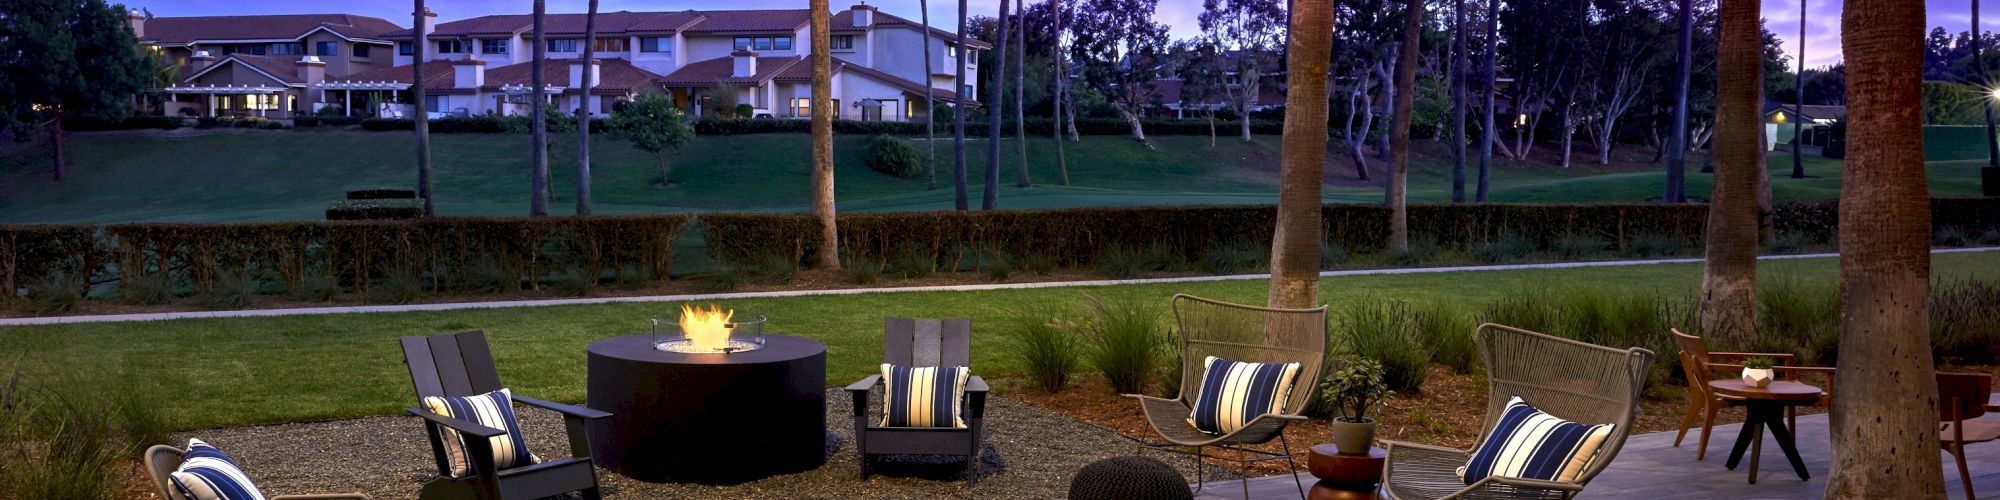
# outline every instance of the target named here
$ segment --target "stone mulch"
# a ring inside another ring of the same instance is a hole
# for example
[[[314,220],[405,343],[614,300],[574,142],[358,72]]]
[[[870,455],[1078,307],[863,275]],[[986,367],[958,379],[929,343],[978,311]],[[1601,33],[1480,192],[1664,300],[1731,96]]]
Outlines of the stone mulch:
[[[636,481],[601,468],[597,474],[607,496],[615,498],[765,498],[795,500],[809,498],[1058,498],[1065,495],[1073,473],[1092,461],[1119,455],[1144,454],[1171,464],[1193,482],[1193,461],[1185,456],[1140,449],[1132,441],[1109,430],[1005,398],[990,397],[987,408],[987,436],[975,486],[967,487],[962,461],[946,457],[899,457],[877,461],[870,481],[859,480],[848,396],[837,387],[827,390],[829,450],[827,463],[818,469],[731,486],[656,484]],[[192,436],[211,443],[236,459],[267,495],[348,492],[363,492],[375,498],[413,498],[422,483],[435,475],[435,466],[421,420],[408,416],[382,416],[348,420],[203,430],[177,434],[179,445]],[[516,406],[532,450],[544,458],[564,456],[567,449],[560,414],[530,407]],[[1204,479],[1234,478],[1229,472],[1210,466]]]

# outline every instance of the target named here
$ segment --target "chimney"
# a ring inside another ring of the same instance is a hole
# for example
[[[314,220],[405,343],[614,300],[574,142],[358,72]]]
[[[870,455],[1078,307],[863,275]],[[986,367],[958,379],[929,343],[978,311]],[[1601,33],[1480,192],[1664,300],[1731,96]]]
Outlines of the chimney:
[[[584,64],[580,58],[570,62],[568,68],[568,86],[581,89],[583,82],[582,80]],[[590,76],[594,86],[602,86],[603,82],[601,78],[601,59],[592,59],[590,62]]]
[[[317,56],[308,55],[303,57],[296,63],[297,68],[297,76],[302,82],[309,85],[321,82],[324,78],[326,64]]]
[[[454,78],[454,87],[462,89],[469,88],[477,88],[484,85],[484,67],[487,63],[483,60],[469,57],[452,63]]]
[[[749,77],[757,74],[757,52],[748,50],[739,50],[732,52],[733,66],[732,77]]]
[[[423,15],[423,19],[422,24],[419,28],[423,36],[427,37],[435,31],[435,21],[437,14],[426,6]]]
[[[131,10],[128,14],[128,23],[135,38],[142,40],[146,39],[145,31],[146,15],[140,11],[136,10]]]
[[[868,5],[864,2],[851,7],[854,27],[863,28],[867,28],[871,26],[873,21],[873,15],[877,9]]]
[[[216,61],[216,59],[209,51],[203,50],[197,50],[186,61],[187,72],[190,74],[200,71]]]

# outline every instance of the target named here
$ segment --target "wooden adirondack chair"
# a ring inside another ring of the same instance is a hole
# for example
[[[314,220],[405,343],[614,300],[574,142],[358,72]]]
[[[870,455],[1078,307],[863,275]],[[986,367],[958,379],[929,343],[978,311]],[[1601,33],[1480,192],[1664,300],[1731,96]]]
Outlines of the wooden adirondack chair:
[[[536,464],[497,471],[490,448],[492,437],[504,435],[505,431],[439,415],[420,408],[410,408],[408,412],[424,419],[440,476],[423,485],[420,499],[536,499],[577,491],[587,500],[601,499],[585,426],[592,420],[608,417],[609,413],[582,407],[556,403],[515,394],[511,398],[520,403],[564,414],[572,456],[552,459]],[[443,335],[402,337],[401,344],[418,398],[433,396],[471,397],[502,389],[483,330]],[[450,467],[439,426],[452,428],[467,438],[471,473],[461,478],[449,477]]]
[[[889,428],[872,426],[869,414],[869,393],[881,380],[881,374],[867,376],[846,388],[852,399],[857,451],[860,455],[861,479],[867,480],[870,456],[894,454],[963,456],[967,458],[965,475],[969,485],[975,481],[974,471],[982,444],[983,414],[988,387],[981,377],[972,374],[966,384],[962,412],[967,428]],[[885,362],[908,367],[970,366],[969,356],[971,324],[969,319],[928,319],[888,318],[885,330]]]

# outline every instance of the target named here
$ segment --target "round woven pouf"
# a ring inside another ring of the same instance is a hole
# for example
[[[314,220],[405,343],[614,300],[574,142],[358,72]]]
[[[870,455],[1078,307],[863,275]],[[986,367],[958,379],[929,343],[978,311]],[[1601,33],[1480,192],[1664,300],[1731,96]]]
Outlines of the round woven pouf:
[[[1193,497],[1186,479],[1175,469],[1155,459],[1133,456],[1124,456],[1105,459],[1087,465],[1078,472],[1072,481],[1068,494],[1069,500],[1191,500]]]

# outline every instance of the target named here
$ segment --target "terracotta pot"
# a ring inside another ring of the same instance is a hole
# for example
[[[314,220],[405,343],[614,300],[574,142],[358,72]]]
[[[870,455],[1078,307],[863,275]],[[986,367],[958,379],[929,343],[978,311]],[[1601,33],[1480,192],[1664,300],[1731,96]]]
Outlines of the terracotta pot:
[[[1751,387],[1760,388],[1769,386],[1773,379],[1773,370],[1769,369],[1763,369],[1745,368],[1741,375],[1742,382]]]
[[[1372,443],[1378,422],[1370,420],[1359,422],[1349,422],[1336,418],[1331,423],[1333,444],[1337,447],[1339,453],[1343,455],[1367,455],[1372,447]]]

